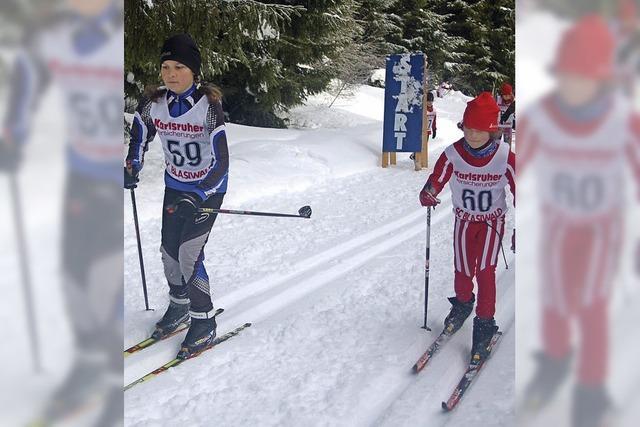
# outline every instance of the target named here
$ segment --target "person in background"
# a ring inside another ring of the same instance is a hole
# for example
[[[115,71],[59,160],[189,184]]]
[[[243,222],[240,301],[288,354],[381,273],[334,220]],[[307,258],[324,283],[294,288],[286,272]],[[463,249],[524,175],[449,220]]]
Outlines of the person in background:
[[[427,128],[427,133],[431,139],[435,139],[437,132],[437,127],[436,120],[437,114],[435,109],[433,105],[434,99],[433,93],[430,90],[427,94],[427,98],[425,115],[426,115],[428,121]]]
[[[426,108],[423,113],[423,120],[427,122],[426,129],[427,141],[431,136],[432,140],[436,138],[437,129],[436,120],[436,111],[433,105],[434,99],[433,93],[430,90],[427,94]],[[410,159],[414,160],[415,170],[418,171],[422,169],[422,165],[420,164],[420,160],[416,157],[416,153],[411,153]]]
[[[513,132],[515,129],[515,102],[513,88],[511,85],[505,82],[501,86],[500,93],[497,97],[496,101],[500,109],[499,118],[499,129],[500,127],[503,141],[511,145]]]

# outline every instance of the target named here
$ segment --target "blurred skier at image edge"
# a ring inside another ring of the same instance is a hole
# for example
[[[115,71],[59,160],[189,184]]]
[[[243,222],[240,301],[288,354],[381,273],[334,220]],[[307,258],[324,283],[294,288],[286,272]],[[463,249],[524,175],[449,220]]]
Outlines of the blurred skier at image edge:
[[[630,166],[639,196],[640,166],[640,118],[632,113],[626,99],[613,89],[615,42],[604,20],[595,14],[581,19],[564,34],[559,45],[552,70],[557,84],[552,92],[528,110],[518,129],[520,170],[529,169],[535,174],[541,209],[540,282],[542,302],[541,328],[543,349],[536,357],[537,367],[524,393],[518,416],[532,418],[550,403],[571,372],[574,358],[577,365],[576,382],[573,388],[571,414],[572,426],[602,426],[613,406],[607,387],[609,356],[609,303],[624,240],[625,169]],[[572,326],[576,326],[578,337],[576,350],[572,350]]]
[[[24,150],[32,127],[40,128],[32,122],[46,88],[53,84],[60,89],[66,111],[57,118],[68,122],[63,141],[49,141],[66,145],[66,180],[64,193],[61,255],[63,276],[62,281],[67,310],[75,343],[72,366],[66,377],[53,393],[50,402],[41,414],[41,423],[47,424],[66,419],[90,407],[103,411],[95,417],[96,425],[121,424],[123,415],[122,384],[123,361],[121,356],[123,319],[122,300],[122,216],[113,209],[122,205],[121,182],[123,87],[123,1],[103,0],[68,0],[60,10],[48,17],[32,32],[26,35],[23,50],[18,53],[12,75],[10,103],[4,123],[0,168],[13,173],[19,172]]]
[[[159,59],[161,76],[165,86],[158,88],[147,88],[146,95],[139,102],[134,118],[124,174],[126,189],[135,188],[139,180],[138,175],[143,165],[144,154],[157,133],[161,141],[165,156],[165,190],[162,215],[161,252],[169,293],[169,305],[164,315],[157,323],[153,337],[160,338],[186,323],[191,324],[178,354],[178,358],[186,358],[208,346],[216,336],[215,310],[212,303],[209,279],[204,264],[204,249],[217,215],[197,212],[200,207],[220,209],[227,189],[229,158],[220,90],[214,86],[200,83],[201,54],[194,40],[188,34],[180,34],[167,39],[163,44]]]
[[[494,318],[496,299],[496,266],[502,244],[507,209],[505,188],[508,184],[515,200],[515,156],[507,144],[501,144],[498,138],[498,106],[490,93],[483,92],[467,104],[463,118],[464,137],[446,148],[437,161],[420,195],[421,205],[434,207],[441,202],[437,196],[449,181],[455,220],[453,241],[454,251],[454,280],[455,296],[448,299],[452,306],[444,322],[444,329],[449,335],[457,332],[472,312],[476,301],[473,282],[474,276],[478,284],[476,316],[473,320],[473,333],[471,359],[472,363],[480,363],[488,357],[488,347],[493,335],[498,331]]]
[[[638,9],[635,0],[619,0],[617,3],[617,13],[613,19],[611,25],[616,44],[616,79],[618,80],[621,93],[632,100],[637,96],[637,77],[640,70],[640,21],[638,15]]]
[[[501,86],[499,95],[496,97],[496,101],[500,109],[499,116],[499,125],[503,141],[511,145],[513,131],[515,130],[515,102],[513,88],[510,84],[505,82]]]

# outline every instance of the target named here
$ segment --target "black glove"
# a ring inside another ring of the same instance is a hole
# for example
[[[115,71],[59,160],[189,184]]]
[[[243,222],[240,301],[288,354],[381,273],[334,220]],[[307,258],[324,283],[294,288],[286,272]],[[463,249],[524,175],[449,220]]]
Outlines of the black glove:
[[[130,162],[129,160],[124,168],[124,189],[132,189],[136,188],[139,181],[139,173],[141,168],[135,163]]]
[[[0,172],[4,172],[13,173],[17,171],[21,162],[21,148],[13,144],[9,144],[4,141],[0,139]]]
[[[133,189],[137,187],[137,183],[139,182],[139,178],[137,173],[135,174],[131,174],[129,170],[125,167],[124,168],[124,188],[127,189]]]
[[[436,137],[436,130],[434,130],[436,129],[432,130],[432,139],[435,139]]]
[[[463,124],[462,122],[463,121],[457,123],[457,125],[458,129],[463,130]]]
[[[197,194],[188,192],[184,192],[179,195],[173,205],[168,208],[169,213],[176,214],[184,219],[188,219],[193,217],[198,211],[202,203],[202,200]]]

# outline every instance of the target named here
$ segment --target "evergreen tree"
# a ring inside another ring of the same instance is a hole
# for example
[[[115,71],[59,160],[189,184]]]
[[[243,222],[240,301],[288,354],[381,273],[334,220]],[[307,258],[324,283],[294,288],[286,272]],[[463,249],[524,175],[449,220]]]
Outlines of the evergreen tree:
[[[296,1],[265,2],[254,0],[203,0],[196,2],[189,0],[128,0],[125,4],[125,71],[127,75],[126,95],[137,98],[144,85],[158,82],[158,55],[163,40],[173,34],[184,32],[191,34],[199,45],[202,52],[203,62],[202,70],[205,80],[219,84],[223,88],[225,108],[232,121],[251,125],[283,126],[284,122],[276,116],[275,112],[301,102],[309,95],[323,90],[332,77],[331,61],[350,39],[349,34],[353,27],[352,12],[353,0]]]
[[[358,85],[368,83],[373,71],[378,68],[384,67],[386,54],[399,48],[387,41],[387,36],[398,30],[385,11],[397,0],[358,0],[354,2],[353,15],[353,22],[350,26],[351,30],[349,34],[350,40],[341,47],[332,62],[332,69],[338,84],[329,86],[329,92],[334,95],[334,99],[329,106],[330,108],[340,95],[347,93]]]
[[[233,122],[264,126],[285,126],[280,113],[305,100],[308,96],[325,90],[334,77],[341,81],[340,88],[365,82],[373,69],[384,66],[384,56],[394,53],[422,51],[426,54],[432,86],[443,80],[449,80],[458,88],[469,94],[491,89],[502,82],[514,80],[514,0],[324,0],[198,0],[127,0],[125,4],[125,55],[126,93],[129,99],[137,99],[144,85],[158,83],[158,55],[162,41],[173,33],[188,32],[197,41],[202,51],[204,79],[220,85],[224,92],[224,107]]]
[[[433,86],[443,77],[448,62],[459,60],[457,50],[463,41],[458,37],[450,35],[447,30],[447,15],[443,15],[437,7],[437,1],[431,0],[399,0],[392,5],[390,18],[398,30],[388,36],[389,45],[400,47],[389,53],[412,52],[425,52],[427,59],[430,79]]]
[[[357,2],[357,7],[355,13],[355,18],[360,27],[360,37],[354,40],[355,43],[368,46],[369,50],[379,57],[383,58],[390,53],[402,50],[402,46],[394,42],[394,35],[401,34],[403,29],[402,24],[397,15],[391,12],[399,0],[361,0]]]
[[[491,91],[504,81],[514,82],[515,76],[515,23],[514,0],[461,0],[447,1],[439,0],[434,2],[434,7],[446,18],[445,29],[450,36],[456,39],[456,51],[451,55],[453,59],[445,64],[442,78],[453,83],[456,88],[470,95],[474,95],[483,90]]]

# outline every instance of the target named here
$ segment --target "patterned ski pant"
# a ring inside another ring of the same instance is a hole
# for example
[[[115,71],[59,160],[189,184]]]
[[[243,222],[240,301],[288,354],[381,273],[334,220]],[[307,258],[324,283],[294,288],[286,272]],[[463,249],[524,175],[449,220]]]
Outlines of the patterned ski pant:
[[[217,214],[201,213],[187,220],[174,213],[167,213],[167,207],[174,204],[181,192],[165,187],[162,220],[162,240],[161,251],[165,274],[170,290],[170,299],[178,303],[191,303],[191,311],[197,313],[210,313],[213,309],[209,280],[204,264],[204,247],[207,242]],[[222,205],[224,194],[214,194],[202,204],[202,207],[218,209]]]
[[[122,338],[121,325],[123,321],[123,248],[122,244],[123,216],[113,214],[114,207],[122,207],[122,186],[104,179],[98,179],[70,172],[67,176],[64,202],[61,257],[64,278],[63,283],[67,310],[75,336],[77,346],[81,348],[101,348],[122,360],[122,356],[111,350],[121,344]],[[118,344],[114,347],[109,347],[106,343]]]
[[[475,276],[478,286],[476,313],[478,317],[488,319],[493,318],[495,312],[496,292],[496,282],[495,273],[502,237],[504,233],[505,218],[502,216],[496,219],[486,222],[471,222],[456,218],[454,230],[454,254],[455,276],[454,283],[457,300],[465,303],[471,299],[474,287],[473,280]]]
[[[577,328],[580,349],[578,353],[578,379],[584,385],[600,385],[604,383],[607,374],[608,346],[608,301],[620,251],[622,235],[622,221],[618,219],[603,219],[583,223],[566,220],[558,220],[551,216],[543,224],[543,236],[541,249],[542,293],[543,308],[542,323],[542,337],[545,353],[552,358],[564,358],[570,354],[572,341],[571,327],[574,321]]]

